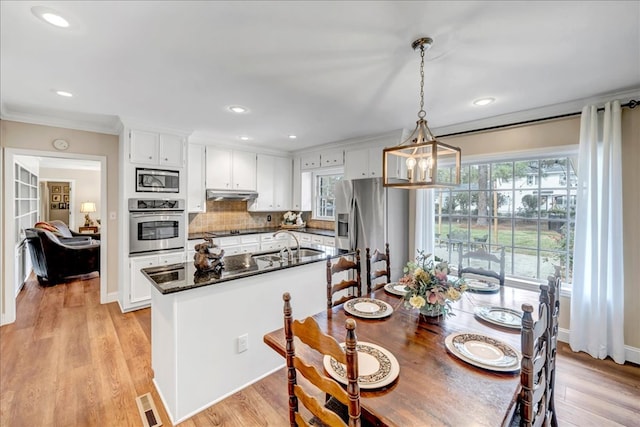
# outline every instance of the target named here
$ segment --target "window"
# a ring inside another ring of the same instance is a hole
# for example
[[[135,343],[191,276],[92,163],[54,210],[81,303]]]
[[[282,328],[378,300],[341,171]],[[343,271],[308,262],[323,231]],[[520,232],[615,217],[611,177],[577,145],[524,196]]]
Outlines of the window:
[[[314,172],[314,199],[313,218],[323,220],[335,220],[335,196],[334,191],[336,183],[342,179],[343,175],[341,172],[337,173],[334,171]]]
[[[570,157],[551,158],[505,161],[464,165],[461,171],[461,184],[455,188],[434,190],[436,248],[434,254],[456,266],[460,262],[454,246],[446,242],[451,239],[461,241],[468,247],[475,248],[480,244],[484,247],[496,251],[498,246],[504,246],[506,253],[506,274],[513,277],[545,280],[554,273],[554,265],[561,265],[564,281],[571,282],[574,222],[577,178]],[[446,169],[441,173],[452,173]]]

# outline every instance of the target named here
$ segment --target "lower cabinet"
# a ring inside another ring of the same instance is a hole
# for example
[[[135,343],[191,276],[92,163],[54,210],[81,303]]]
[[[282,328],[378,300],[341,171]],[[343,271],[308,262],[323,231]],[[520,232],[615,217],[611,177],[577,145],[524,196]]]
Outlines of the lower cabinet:
[[[130,258],[129,262],[130,272],[130,281],[129,304],[136,305],[143,302],[150,301],[150,288],[151,284],[141,271],[144,268],[167,265],[184,262],[185,256],[183,251],[178,253],[171,253],[159,255],[150,255]]]

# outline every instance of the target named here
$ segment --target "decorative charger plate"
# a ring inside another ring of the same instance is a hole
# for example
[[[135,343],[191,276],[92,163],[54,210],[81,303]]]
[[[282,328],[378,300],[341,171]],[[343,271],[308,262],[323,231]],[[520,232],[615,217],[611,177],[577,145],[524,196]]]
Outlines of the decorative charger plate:
[[[358,383],[361,389],[372,389],[384,387],[392,382],[398,377],[400,368],[397,360],[393,354],[384,348],[372,343],[366,342],[358,342],[356,348],[358,355],[358,364],[359,372]],[[328,355],[323,358],[323,364],[329,375],[342,384],[347,384],[346,367]],[[345,344],[341,342],[341,345],[344,349]]]
[[[521,355],[515,348],[497,339],[485,335],[472,333],[455,333],[448,336],[445,340],[445,344],[447,348],[453,355],[470,364],[488,370],[500,372],[514,372],[520,370]]]
[[[363,318],[381,318],[386,317],[392,314],[393,310],[392,306],[386,302],[375,299],[367,298],[355,298],[344,303],[344,310],[348,313],[355,316]]]
[[[475,307],[474,312],[476,316],[490,323],[498,325],[503,327],[515,329],[521,329],[522,323],[522,317],[523,313],[520,311],[503,307],[489,306],[478,306],[480,307]]]
[[[489,282],[485,282],[478,280],[464,280],[470,292],[483,293],[493,293],[499,291],[500,287],[498,283]]]
[[[406,286],[406,285],[400,283],[394,282],[390,282],[392,283],[387,283],[384,287],[385,291],[394,295],[403,296],[408,292],[404,290]]]

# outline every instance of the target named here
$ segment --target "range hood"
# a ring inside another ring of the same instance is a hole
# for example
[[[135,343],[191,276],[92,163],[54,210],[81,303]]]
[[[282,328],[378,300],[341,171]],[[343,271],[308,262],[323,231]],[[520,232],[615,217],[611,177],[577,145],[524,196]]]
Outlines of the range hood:
[[[206,199],[215,201],[234,200],[238,200],[243,201],[252,200],[258,197],[258,193],[253,191],[234,191],[226,190],[206,189]]]

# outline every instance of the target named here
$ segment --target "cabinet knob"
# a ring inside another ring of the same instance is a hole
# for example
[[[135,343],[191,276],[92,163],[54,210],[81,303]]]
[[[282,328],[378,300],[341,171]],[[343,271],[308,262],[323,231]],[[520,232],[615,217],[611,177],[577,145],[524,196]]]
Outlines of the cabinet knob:
[[[148,159],[151,160],[152,158],[152,156],[149,156]]]
[[[363,176],[366,175],[364,172],[362,174]]]
[[[168,161],[168,158],[165,157],[164,160],[167,161]]]

